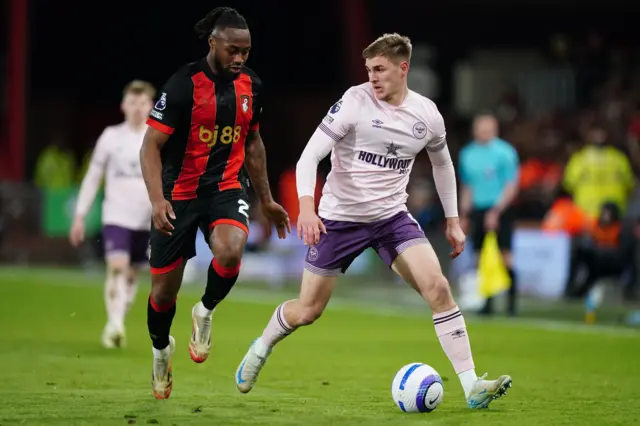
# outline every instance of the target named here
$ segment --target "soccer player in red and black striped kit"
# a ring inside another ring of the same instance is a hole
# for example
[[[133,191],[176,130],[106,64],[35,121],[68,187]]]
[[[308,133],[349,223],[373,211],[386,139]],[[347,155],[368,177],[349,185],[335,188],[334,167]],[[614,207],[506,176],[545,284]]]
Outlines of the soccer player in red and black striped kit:
[[[214,9],[194,27],[199,35],[208,39],[210,49],[207,57],[182,67],[168,80],[147,122],[149,126],[141,151],[142,171],[153,208],[153,224],[151,236],[151,257],[152,289],[148,304],[148,329],[152,340],[154,356],[152,382],[154,397],[164,400],[170,396],[173,384],[171,366],[175,343],[170,331],[186,261],[195,255],[195,240],[198,227],[202,230],[215,257],[209,268],[205,293],[192,310],[193,329],[189,349],[192,360],[198,363],[206,361],[211,345],[211,317],[216,305],[225,298],[237,279],[248,232],[249,201],[246,193],[247,180],[244,174],[244,165],[261,204],[262,213],[276,227],[279,238],[285,238],[290,223],[285,210],[273,200],[267,179],[265,147],[259,133],[259,121],[261,109],[261,82],[254,72],[244,66],[251,47],[251,38],[245,19],[234,9],[224,7]]]

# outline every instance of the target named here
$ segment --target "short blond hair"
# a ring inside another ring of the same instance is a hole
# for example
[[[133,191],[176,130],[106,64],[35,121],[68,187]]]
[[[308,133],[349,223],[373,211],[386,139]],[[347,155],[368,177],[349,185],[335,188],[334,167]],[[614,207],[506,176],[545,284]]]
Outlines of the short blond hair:
[[[124,87],[123,92],[123,99],[127,94],[131,94],[138,95],[145,94],[149,96],[153,100],[156,95],[156,90],[154,86],[150,83],[142,80],[133,80]]]
[[[364,59],[370,59],[379,56],[385,57],[393,62],[410,61],[412,50],[411,40],[407,37],[396,33],[387,33],[378,38],[363,50],[362,55]]]

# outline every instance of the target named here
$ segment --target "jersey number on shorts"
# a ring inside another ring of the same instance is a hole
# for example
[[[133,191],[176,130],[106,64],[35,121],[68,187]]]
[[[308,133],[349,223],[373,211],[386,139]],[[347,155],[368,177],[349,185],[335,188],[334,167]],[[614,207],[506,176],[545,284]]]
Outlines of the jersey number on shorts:
[[[249,205],[245,200],[239,199],[238,202],[239,205],[238,212],[243,215],[248,219],[249,219],[248,208],[249,210]]]

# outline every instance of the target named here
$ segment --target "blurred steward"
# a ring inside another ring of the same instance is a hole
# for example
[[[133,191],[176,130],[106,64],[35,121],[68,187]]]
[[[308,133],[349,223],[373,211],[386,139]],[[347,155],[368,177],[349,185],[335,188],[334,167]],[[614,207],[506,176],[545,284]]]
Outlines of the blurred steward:
[[[604,203],[610,202],[616,204],[620,211],[625,211],[628,202],[629,196],[635,185],[635,181],[630,162],[626,154],[614,147],[606,144],[608,135],[603,126],[593,125],[588,133],[588,144],[571,156],[565,170],[564,181],[565,188],[572,194],[573,200],[584,212],[594,218],[598,216]]]
[[[35,168],[34,177],[34,183],[41,189],[65,189],[70,187],[75,183],[76,177],[76,163],[74,155],[66,146],[65,139],[58,135],[53,139],[51,143],[42,150],[38,157]]]

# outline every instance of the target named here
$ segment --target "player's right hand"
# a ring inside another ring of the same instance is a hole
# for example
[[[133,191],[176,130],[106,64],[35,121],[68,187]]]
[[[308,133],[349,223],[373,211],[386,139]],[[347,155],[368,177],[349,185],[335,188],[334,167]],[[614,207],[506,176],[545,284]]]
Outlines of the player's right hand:
[[[314,211],[301,211],[297,223],[297,233],[299,238],[303,240],[305,245],[313,245],[319,243],[320,235],[322,233],[326,234],[326,229],[324,224]]]
[[[171,203],[165,199],[152,203],[153,216],[153,224],[156,230],[165,235],[171,236],[174,229],[174,226],[171,224],[170,219],[176,219]]]
[[[79,217],[74,218],[70,231],[69,238],[70,243],[74,247],[78,247],[84,241],[85,235],[85,228],[84,219]]]

